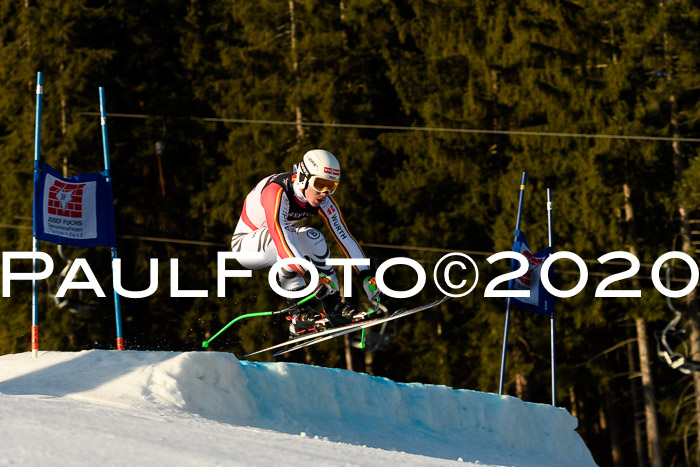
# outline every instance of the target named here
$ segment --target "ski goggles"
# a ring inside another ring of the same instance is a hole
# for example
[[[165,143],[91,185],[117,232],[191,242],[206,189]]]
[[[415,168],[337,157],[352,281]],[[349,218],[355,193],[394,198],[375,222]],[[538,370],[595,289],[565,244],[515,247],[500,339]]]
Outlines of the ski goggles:
[[[328,192],[328,194],[333,194],[336,190],[340,181],[322,178],[318,176],[312,176],[310,180],[309,185],[313,187],[318,193]]]

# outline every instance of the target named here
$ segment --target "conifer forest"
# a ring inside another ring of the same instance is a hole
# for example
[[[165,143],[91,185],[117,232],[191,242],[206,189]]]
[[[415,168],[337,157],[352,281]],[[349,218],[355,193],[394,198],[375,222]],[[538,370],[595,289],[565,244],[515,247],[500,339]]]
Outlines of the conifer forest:
[[[334,195],[353,234],[375,266],[390,258],[409,257],[423,265],[429,278],[423,291],[411,299],[386,299],[388,308],[420,305],[440,296],[432,280],[432,267],[447,252],[465,252],[478,264],[480,279],[473,293],[386,326],[387,345],[363,351],[352,346],[352,338],[337,338],[275,359],[268,352],[251,358],[260,361],[290,361],[359,371],[400,381],[445,385],[455,388],[498,393],[506,300],[483,297],[488,282],[509,271],[509,261],[486,262],[490,255],[512,249],[522,171],[528,173],[521,224],[533,252],[548,246],[546,188],[551,188],[554,251],[571,251],[584,260],[589,278],[580,294],[556,300],[556,403],[579,419],[578,430],[600,466],[700,466],[700,321],[697,286],[682,298],[667,298],[654,283],[652,267],[665,252],[683,252],[697,264],[700,242],[700,8],[698,0],[617,1],[565,0],[496,1],[492,0],[138,0],[1,0],[0,5],[0,241],[2,251],[32,251],[32,199],[37,71],[44,75],[40,158],[65,175],[103,171],[98,88],[105,89],[118,250],[127,290],[145,290],[150,284],[150,258],[158,258],[158,290],[148,298],[120,300],[127,350],[205,351],[200,344],[240,314],[285,308],[285,300],[270,290],[266,271],[256,271],[250,279],[227,279],[226,297],[217,297],[217,253],[227,251],[247,193],[266,175],[290,171],[308,149],[324,148],[342,163],[342,182]],[[83,249],[40,242],[40,250],[53,256],[55,273],[39,283],[40,350],[116,349],[112,273],[109,248]],[[531,402],[551,404],[550,317],[511,309],[504,393]],[[30,350],[32,289],[30,281],[13,281],[10,296],[0,299],[0,355]],[[216,339],[209,349],[242,355],[288,338],[285,318],[259,317],[239,322]],[[72,306],[59,306],[55,297],[63,268],[74,258],[85,258],[107,295],[101,299],[89,290],[69,290]],[[639,259],[640,270],[610,285],[608,290],[641,290],[641,297],[607,298],[594,296],[602,281],[631,267],[624,259],[601,264],[600,256],[624,250]],[[677,291],[693,281],[691,264],[674,259],[655,272],[665,286]],[[582,279],[579,266],[568,259],[556,262],[556,288],[569,291]],[[177,257],[180,289],[209,290],[208,297],[170,297],[171,260]],[[415,283],[415,272],[398,268],[392,279],[400,291]],[[353,304],[364,307],[361,280],[353,273]],[[325,227],[319,221],[334,256],[343,256]],[[19,261],[12,268],[29,272],[32,264]]]

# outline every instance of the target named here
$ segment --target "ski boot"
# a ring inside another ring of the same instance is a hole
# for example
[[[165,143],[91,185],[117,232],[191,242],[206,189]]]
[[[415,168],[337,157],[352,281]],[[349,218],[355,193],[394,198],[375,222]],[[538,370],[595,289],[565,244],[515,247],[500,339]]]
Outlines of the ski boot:
[[[309,307],[300,307],[300,309],[286,318],[290,321],[289,328],[289,338],[293,339],[307,334],[321,331],[325,329],[328,322],[328,320],[314,310]]]
[[[285,318],[290,321],[289,328],[289,338],[293,339],[309,333],[317,332],[325,329],[328,321],[324,317],[309,306],[305,304],[297,306],[295,299],[287,299],[287,305],[290,310],[290,314]]]
[[[336,326],[347,324],[358,321],[360,320],[356,318],[357,312],[351,305],[345,302],[339,301],[333,308],[333,304],[329,305],[330,311],[326,315],[331,322],[339,324],[333,324]]]
[[[341,326],[353,322],[356,313],[353,307],[347,303],[342,301],[339,291],[333,285],[327,276],[321,276],[319,284],[314,293],[317,298],[321,301],[324,310],[322,314],[329,322],[330,326],[335,327]]]

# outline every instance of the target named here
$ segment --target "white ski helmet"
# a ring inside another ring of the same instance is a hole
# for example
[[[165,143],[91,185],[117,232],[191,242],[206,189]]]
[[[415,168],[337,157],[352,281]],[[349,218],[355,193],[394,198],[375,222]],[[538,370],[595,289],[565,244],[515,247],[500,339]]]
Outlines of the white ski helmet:
[[[339,183],[341,171],[339,162],[334,155],[327,151],[322,149],[314,149],[306,153],[303,157],[301,162],[297,167],[297,182],[303,194],[308,186],[312,186],[316,191],[321,192],[327,191],[330,195],[334,193]]]

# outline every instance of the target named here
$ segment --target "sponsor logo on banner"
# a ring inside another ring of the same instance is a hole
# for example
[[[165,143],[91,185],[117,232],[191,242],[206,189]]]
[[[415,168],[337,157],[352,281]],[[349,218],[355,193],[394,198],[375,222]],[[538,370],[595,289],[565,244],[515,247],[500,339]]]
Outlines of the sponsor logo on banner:
[[[538,258],[533,255],[529,250],[526,249],[520,252],[527,258],[529,265],[528,272],[524,275],[517,279],[517,281],[522,283],[526,288],[530,288],[532,281],[532,275],[534,271],[539,276],[539,269],[544,261],[545,258]],[[537,279],[535,279],[535,283],[537,283]]]
[[[541,268],[545,258],[539,258],[533,255],[526,244],[522,243],[520,252],[528,261],[529,265],[528,272],[524,275],[514,280],[513,284],[513,288],[517,290],[530,290],[530,297],[519,298],[520,301],[529,305],[538,306],[540,298],[539,295],[539,288],[541,272]]]
[[[96,194],[97,182],[74,183],[62,181],[47,173],[45,181],[44,198],[43,206],[44,210],[43,217],[44,231],[49,234],[76,239],[92,239],[97,237],[96,200]]]
[[[542,265],[547,257],[539,257],[532,253],[524,240],[520,245],[520,254],[524,256],[528,263],[528,269],[526,273],[513,281],[513,290],[530,290],[530,296],[514,299],[516,306],[518,302],[537,308],[540,308],[540,288],[542,272]]]

